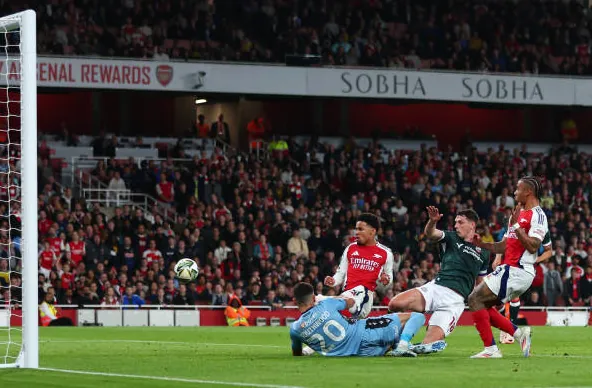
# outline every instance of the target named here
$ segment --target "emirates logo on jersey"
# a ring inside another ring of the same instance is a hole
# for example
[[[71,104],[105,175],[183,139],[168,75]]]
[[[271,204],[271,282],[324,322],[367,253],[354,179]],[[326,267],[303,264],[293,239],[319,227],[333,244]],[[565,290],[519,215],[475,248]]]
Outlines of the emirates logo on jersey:
[[[363,258],[352,258],[351,263],[352,269],[357,269],[369,271],[375,271],[381,264],[373,260],[371,260]]]

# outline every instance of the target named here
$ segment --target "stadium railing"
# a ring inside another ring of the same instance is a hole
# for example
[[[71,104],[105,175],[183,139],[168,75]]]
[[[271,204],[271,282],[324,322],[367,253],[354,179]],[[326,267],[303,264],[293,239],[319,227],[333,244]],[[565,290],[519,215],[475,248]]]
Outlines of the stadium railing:
[[[88,204],[98,203],[104,206],[110,207],[111,206],[122,206],[127,204],[131,204],[131,190],[127,189],[123,190],[115,189],[91,188],[82,188],[82,196]]]

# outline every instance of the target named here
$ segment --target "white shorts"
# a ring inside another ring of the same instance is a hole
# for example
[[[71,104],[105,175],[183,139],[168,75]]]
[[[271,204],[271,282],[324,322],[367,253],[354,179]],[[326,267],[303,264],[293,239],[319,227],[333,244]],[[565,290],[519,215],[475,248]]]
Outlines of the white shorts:
[[[454,329],[465,307],[464,299],[461,295],[446,287],[436,284],[434,280],[418,288],[425,300],[425,313],[432,313],[429,323],[430,326],[439,326],[444,332],[447,337]]]
[[[484,278],[484,281],[488,287],[499,299],[503,303],[507,302],[520,296],[529,289],[534,279],[534,275],[520,268],[510,266],[505,264],[499,266],[491,273]]]
[[[349,311],[354,319],[363,319],[367,318],[371,310],[373,303],[374,292],[368,289],[363,286],[358,286],[351,289],[345,291],[340,295],[350,298],[354,299],[355,303],[353,307],[349,309]]]
[[[46,280],[46,282],[49,278],[51,271],[51,270],[46,269],[42,267],[39,267],[39,273],[44,275]]]

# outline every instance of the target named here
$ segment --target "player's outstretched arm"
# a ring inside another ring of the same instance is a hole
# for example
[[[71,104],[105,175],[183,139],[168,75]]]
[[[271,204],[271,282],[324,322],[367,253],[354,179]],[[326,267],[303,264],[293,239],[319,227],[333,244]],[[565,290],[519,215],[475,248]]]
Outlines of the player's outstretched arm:
[[[436,226],[437,223],[443,216],[435,206],[428,206],[426,209],[428,213],[429,219],[424,229],[424,233],[428,239],[437,241],[442,239],[444,234],[443,231],[437,229]]]
[[[341,259],[340,264],[334,276],[332,277],[327,277],[325,280],[325,285],[331,286],[335,286],[337,287],[342,285],[345,280],[347,273],[348,265],[348,261],[347,256],[348,248],[346,248],[343,253]]]
[[[389,249],[387,252],[387,258],[384,265],[383,265],[379,279],[382,284],[387,287],[391,285],[393,281],[394,258],[392,251]]]
[[[474,240],[473,239],[473,244],[483,249],[485,249],[497,255],[497,254],[501,254],[505,253],[506,245],[506,239],[505,235],[504,237],[501,241],[492,243],[485,243],[481,241],[479,235],[474,235],[476,236]]]
[[[303,356],[303,348],[302,343],[299,337],[294,332],[293,334],[292,329],[290,332],[292,352],[293,356]]]
[[[552,255],[552,245],[550,244],[545,246],[544,245],[544,250],[542,254],[539,256],[537,258],[535,263],[537,263],[546,262]]]

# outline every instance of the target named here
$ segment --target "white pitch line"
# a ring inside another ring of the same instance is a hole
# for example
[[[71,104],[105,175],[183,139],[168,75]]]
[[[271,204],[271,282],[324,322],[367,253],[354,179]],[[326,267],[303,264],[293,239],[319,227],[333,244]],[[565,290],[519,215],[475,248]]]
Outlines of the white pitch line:
[[[249,344],[227,343],[192,342],[172,341],[162,341],[140,340],[40,340],[39,343],[144,343],[148,344],[149,343],[169,345],[193,345],[216,346],[240,346],[247,347],[270,348],[278,348],[287,349],[288,346],[269,345],[257,344]]]
[[[304,387],[280,385],[237,382],[232,382],[212,380],[193,379],[168,377],[128,374],[110,373],[74,370],[50,368],[39,368],[39,370],[62,373],[71,374],[88,375],[109,377],[128,378],[163,381],[187,383],[198,384],[221,385],[225,385],[245,387],[268,388],[304,388]]]

